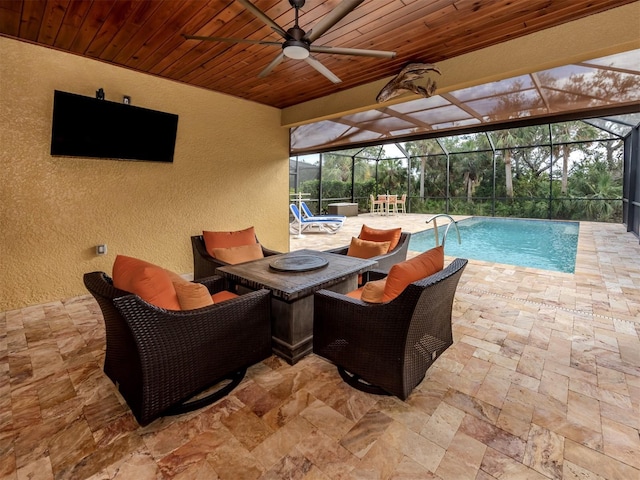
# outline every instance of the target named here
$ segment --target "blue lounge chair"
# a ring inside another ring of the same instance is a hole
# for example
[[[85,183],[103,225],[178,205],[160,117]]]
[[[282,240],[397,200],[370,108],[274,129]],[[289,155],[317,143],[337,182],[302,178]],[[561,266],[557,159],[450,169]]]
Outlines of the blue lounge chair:
[[[343,225],[344,221],[339,219],[331,218],[311,219],[304,218],[295,204],[290,204],[290,209],[294,218],[290,225],[290,232],[293,234],[298,234],[310,231],[315,231],[335,234]]]
[[[303,218],[310,220],[324,220],[328,219],[344,221],[346,219],[346,215],[314,215],[305,202],[301,202],[300,205]]]

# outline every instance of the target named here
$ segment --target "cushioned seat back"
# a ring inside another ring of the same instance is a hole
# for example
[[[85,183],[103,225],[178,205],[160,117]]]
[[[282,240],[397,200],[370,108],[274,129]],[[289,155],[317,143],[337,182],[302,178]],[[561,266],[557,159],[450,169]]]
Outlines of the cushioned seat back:
[[[144,300],[159,307],[171,310],[181,310],[180,304],[173,283],[171,274],[161,267],[139,259],[118,254],[114,262],[112,275],[114,287],[137,295]]]
[[[246,229],[237,231],[203,231],[203,240],[208,254],[212,257],[229,264],[237,264],[261,258],[263,258],[263,250],[256,237],[254,227],[250,227]]]
[[[415,257],[393,265],[385,278],[369,282],[362,287],[346,295],[370,303],[382,303],[391,301],[398,297],[410,284],[417,281],[428,277],[440,271],[444,268],[444,248],[440,246],[429,250]]]
[[[362,240],[377,242],[389,242],[388,252],[392,251],[398,245],[402,231],[402,228],[386,229],[375,229],[363,224],[358,238]]]

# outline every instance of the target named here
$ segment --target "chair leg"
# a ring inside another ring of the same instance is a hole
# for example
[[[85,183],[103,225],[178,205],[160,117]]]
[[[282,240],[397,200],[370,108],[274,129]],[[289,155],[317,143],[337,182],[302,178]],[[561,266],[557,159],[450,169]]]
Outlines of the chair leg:
[[[388,395],[392,395],[379,387],[369,383],[365,381],[360,377],[356,375],[346,371],[343,367],[337,366],[338,371],[343,380],[349,385],[354,388],[363,392],[372,394],[390,396]]]

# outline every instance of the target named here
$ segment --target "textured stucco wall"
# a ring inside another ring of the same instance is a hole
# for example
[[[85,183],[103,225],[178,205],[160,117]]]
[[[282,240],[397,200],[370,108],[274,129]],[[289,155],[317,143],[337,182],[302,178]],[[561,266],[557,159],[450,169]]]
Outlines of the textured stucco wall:
[[[82,283],[82,273],[98,270],[110,272],[116,253],[136,256],[184,274],[194,271],[189,236],[207,230],[234,230],[254,225],[263,244],[274,249],[288,251],[288,129],[280,127],[280,110],[150,76],[72,55],[0,37],[0,311],[87,293]],[[130,95],[133,105],[179,114],[174,164],[60,157],[49,155],[54,89],[90,96],[102,86],[107,100],[121,101],[123,95]],[[95,256],[95,244],[107,243],[108,255]]]

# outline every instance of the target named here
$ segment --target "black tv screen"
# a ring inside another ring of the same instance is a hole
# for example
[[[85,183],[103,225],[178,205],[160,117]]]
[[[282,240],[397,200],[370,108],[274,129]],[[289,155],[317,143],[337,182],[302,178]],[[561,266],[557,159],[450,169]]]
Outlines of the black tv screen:
[[[55,90],[54,95],[51,147],[51,155],[64,156],[140,160],[164,162],[173,162],[178,116],[167,113]]]

